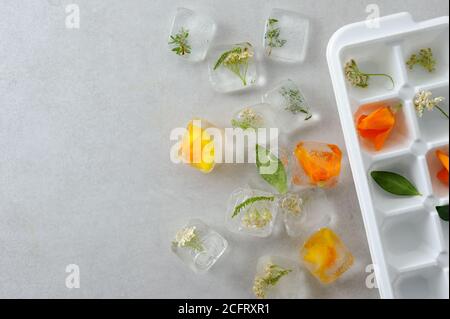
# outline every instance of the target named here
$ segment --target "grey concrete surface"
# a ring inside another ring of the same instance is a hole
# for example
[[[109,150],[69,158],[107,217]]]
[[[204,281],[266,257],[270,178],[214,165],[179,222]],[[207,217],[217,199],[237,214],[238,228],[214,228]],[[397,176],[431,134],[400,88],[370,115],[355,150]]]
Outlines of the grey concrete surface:
[[[212,174],[204,176],[189,168],[171,163],[169,132],[176,127],[184,127],[192,116],[201,116],[220,126],[227,125],[231,114],[242,106],[259,102],[261,93],[278,81],[290,77],[300,84],[311,102],[323,115],[321,126],[298,137],[344,144],[325,57],[327,41],[340,26],[366,19],[365,7],[370,3],[379,4],[382,16],[408,10],[418,21],[448,14],[449,1],[443,0],[351,0],[258,1],[254,0],[203,1],[129,0],[0,0],[0,298],[252,298],[251,287],[258,257],[268,254],[296,257],[299,243],[290,239],[280,229],[270,239],[256,240],[230,234],[223,225],[226,201],[232,190],[245,184],[246,166],[221,166]],[[272,7],[279,7],[301,12],[311,18],[314,32],[305,64],[294,66],[271,62],[263,62],[266,86],[240,94],[225,95],[214,92],[209,84],[206,62],[188,65],[168,52],[167,38],[176,6],[184,6],[210,15],[219,25],[216,43],[249,41],[261,48],[264,21]],[[378,290],[365,288],[366,268],[371,262],[360,211],[347,158],[345,157],[341,186],[329,195],[339,212],[338,232],[354,253],[357,262],[353,270],[336,285],[316,291],[315,298],[378,298]],[[177,227],[185,223],[191,217],[199,217],[219,231],[228,239],[231,247],[227,255],[206,275],[196,276],[184,267],[170,251],[170,242]],[[65,6],[71,3],[79,4],[80,11],[80,29],[67,29]],[[68,289],[65,284],[69,263],[80,267],[80,289]]]

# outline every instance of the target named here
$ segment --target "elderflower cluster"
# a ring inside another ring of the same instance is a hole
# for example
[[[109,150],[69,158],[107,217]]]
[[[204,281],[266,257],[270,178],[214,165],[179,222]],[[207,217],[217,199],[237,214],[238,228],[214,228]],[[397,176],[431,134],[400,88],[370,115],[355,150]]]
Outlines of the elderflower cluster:
[[[423,116],[425,110],[431,111],[446,99],[442,97],[438,97],[434,98],[432,97],[432,93],[429,91],[420,91],[416,96],[414,100],[414,103],[418,116],[421,117]]]
[[[264,209],[261,213],[258,209],[254,209],[249,211],[243,216],[242,221],[243,225],[248,228],[263,228],[269,224],[272,220],[272,215],[270,211],[266,209]]]
[[[256,129],[262,125],[263,119],[261,115],[253,110],[252,108],[246,108],[239,112],[239,113],[237,117],[239,119],[232,120],[232,125],[235,127],[239,127],[245,130],[246,129],[252,128]]]
[[[223,62],[225,66],[230,65],[240,64],[246,62],[249,58],[253,57],[253,53],[251,52],[246,48],[242,49],[244,50],[236,50],[228,55]]]
[[[264,274],[255,278],[253,289],[254,293],[257,298],[263,299],[267,297],[267,289],[274,286],[278,283],[281,278],[289,274],[292,270],[283,268],[274,264],[270,263],[266,265],[264,270]]]
[[[345,74],[347,79],[353,86],[358,87],[364,88],[368,87],[368,85],[369,75],[367,75],[361,72],[358,67],[355,60],[354,61],[353,59],[346,63],[345,68]]]
[[[194,227],[187,227],[180,230],[178,232],[175,237],[175,241],[173,242],[174,246],[180,247],[183,248],[187,247],[192,249],[196,251],[202,251],[203,249],[202,245],[199,239],[197,233],[195,225]]]
[[[296,216],[297,216],[302,212],[303,200],[298,195],[294,194],[288,194],[282,198],[280,206],[284,211]]]

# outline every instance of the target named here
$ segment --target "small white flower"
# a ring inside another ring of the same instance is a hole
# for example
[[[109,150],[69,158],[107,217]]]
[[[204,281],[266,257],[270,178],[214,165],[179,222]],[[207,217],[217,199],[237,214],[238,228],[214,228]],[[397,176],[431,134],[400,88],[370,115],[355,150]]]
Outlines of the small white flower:
[[[204,249],[200,240],[197,233],[196,228],[195,226],[191,227],[187,227],[180,230],[178,232],[175,237],[175,240],[173,244],[178,247],[185,248],[185,247],[190,248],[196,251],[203,251]]]
[[[242,221],[243,225],[247,227],[248,228],[263,228],[267,226],[272,221],[272,217],[273,217],[270,211],[266,209],[264,209],[261,213],[258,209],[254,209],[250,211],[249,211],[243,216]]]
[[[270,263],[265,266],[264,273],[260,276],[255,277],[253,291],[256,297],[260,299],[263,299],[267,297],[267,290],[272,287],[278,284],[279,280],[283,277],[287,275],[293,271],[290,269],[286,269],[280,266]]]
[[[195,232],[196,228],[195,227],[192,227],[188,228],[184,228],[179,231],[178,232],[176,235],[176,241],[180,247],[183,247],[195,237]]]
[[[303,200],[302,198],[295,194],[288,194],[282,198],[281,203],[281,207],[284,211],[293,215],[297,216],[302,212]]]
[[[439,106],[439,104],[443,102],[446,98],[440,97],[433,98],[432,96],[432,92],[428,91],[419,91],[421,92],[417,93],[414,99],[414,103],[418,116],[421,117],[423,116],[425,110],[431,111],[435,108],[437,108],[442,111]]]

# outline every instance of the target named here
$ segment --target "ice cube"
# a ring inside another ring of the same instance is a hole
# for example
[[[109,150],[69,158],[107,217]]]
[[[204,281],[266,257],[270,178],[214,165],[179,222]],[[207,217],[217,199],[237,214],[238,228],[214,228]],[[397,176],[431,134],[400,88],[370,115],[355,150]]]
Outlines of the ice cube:
[[[337,145],[324,143],[300,141],[297,145],[294,151],[293,158],[291,162],[292,178],[292,184],[297,185],[329,188],[336,185],[340,176],[341,168],[342,153],[340,149]]]
[[[282,213],[286,230],[289,236],[294,237],[300,237],[305,238],[312,232],[330,225],[335,216],[334,208],[328,200],[324,191],[320,189],[307,189],[302,191],[298,194],[294,193],[289,193],[281,196],[278,202]]]
[[[196,118],[189,122],[179,148],[178,155],[184,163],[189,165],[204,173],[210,173],[214,168],[216,164],[216,151],[215,139],[218,138],[222,141],[223,132],[207,121]]]
[[[271,193],[284,194],[292,188],[290,168],[290,155],[289,150],[284,143],[276,144],[274,140],[270,140],[266,146],[259,145],[258,149],[259,149],[261,165],[260,168],[255,164],[254,168],[247,171],[246,177],[249,188],[270,192]],[[283,175],[283,170],[279,170],[275,164],[279,164],[278,159],[284,167],[285,181]],[[263,154],[268,155],[270,151],[270,157],[266,158]],[[256,161],[256,153],[255,156],[254,154]]]
[[[201,273],[205,272],[211,268],[224,253],[228,246],[227,241],[218,233],[213,230],[201,221],[196,219],[189,222],[186,226],[178,231],[172,244],[172,250],[192,271]]]
[[[221,45],[212,48],[210,54],[208,54],[208,63],[210,80],[214,89],[219,92],[225,93],[244,89],[252,86],[257,81],[257,72],[254,60],[254,51],[253,46],[249,43],[238,43],[240,44],[228,45]]]
[[[308,284],[307,275],[299,266],[298,262],[283,257],[273,256],[266,256],[259,258],[257,264],[257,269],[253,289],[253,291],[257,298],[266,299],[305,299],[310,297],[310,288]]]
[[[338,236],[329,228],[322,228],[311,236],[305,243],[300,250],[301,260],[307,269],[322,283],[327,284],[334,282],[336,280],[352,266],[354,262],[354,257]]]
[[[314,112],[313,114],[305,97],[295,82],[289,79],[281,82],[263,96],[263,102],[271,105],[271,117],[276,126],[283,132],[288,134],[298,129],[312,126],[317,124],[320,120],[320,115]]]
[[[266,237],[270,236],[273,230],[275,220],[278,212],[277,201],[276,197],[270,193],[257,190],[240,188],[235,191],[230,197],[228,204],[226,215],[227,226],[230,231],[237,233],[242,233],[258,237]]]
[[[232,118],[231,123],[234,128],[240,128],[244,130],[250,129],[254,129],[271,127],[272,123],[270,122],[270,118],[266,118],[264,109],[268,109],[270,105],[264,104],[259,104],[257,105],[249,106],[242,109],[235,113]]]
[[[189,9],[183,8],[178,8],[172,25],[171,33],[169,39],[169,45],[171,50],[175,53],[189,61],[196,62],[204,60],[211,42],[214,37],[216,30],[216,24],[209,18],[199,14]]]
[[[306,56],[309,37],[310,24],[309,20],[298,13],[280,9],[273,9],[269,17],[266,22],[263,44],[267,55],[271,58],[287,62],[303,62]]]

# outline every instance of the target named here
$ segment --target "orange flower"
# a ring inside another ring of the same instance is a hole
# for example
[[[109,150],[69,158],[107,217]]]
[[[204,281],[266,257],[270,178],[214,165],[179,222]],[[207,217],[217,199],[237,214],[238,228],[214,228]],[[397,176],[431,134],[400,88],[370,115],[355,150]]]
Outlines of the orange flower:
[[[377,109],[368,115],[361,115],[357,120],[357,127],[360,137],[367,139],[373,143],[376,150],[378,151],[382,149],[393,128],[395,124],[395,117],[389,106],[387,106],[384,104],[380,104],[380,108]]]
[[[342,152],[337,145],[309,142],[300,142],[295,149],[294,153],[304,173],[309,179],[310,184],[321,187],[330,186],[334,185],[340,173],[342,156]],[[297,184],[301,184],[302,180],[300,176],[294,176],[293,181]]]
[[[326,284],[330,283],[336,280],[354,264],[354,257],[339,237],[330,228],[323,228],[312,235],[305,243],[300,250],[301,259],[306,267],[317,279]]]
[[[214,157],[215,155],[213,137],[207,133],[202,125],[208,127],[211,125],[205,121],[195,119],[189,122],[187,129],[180,146],[179,152],[184,162],[199,170],[204,173],[208,173],[212,171],[215,165]]]
[[[440,150],[439,149],[436,153],[437,157],[444,167],[441,171],[438,172],[437,177],[441,182],[447,185],[449,185],[449,156]]]

